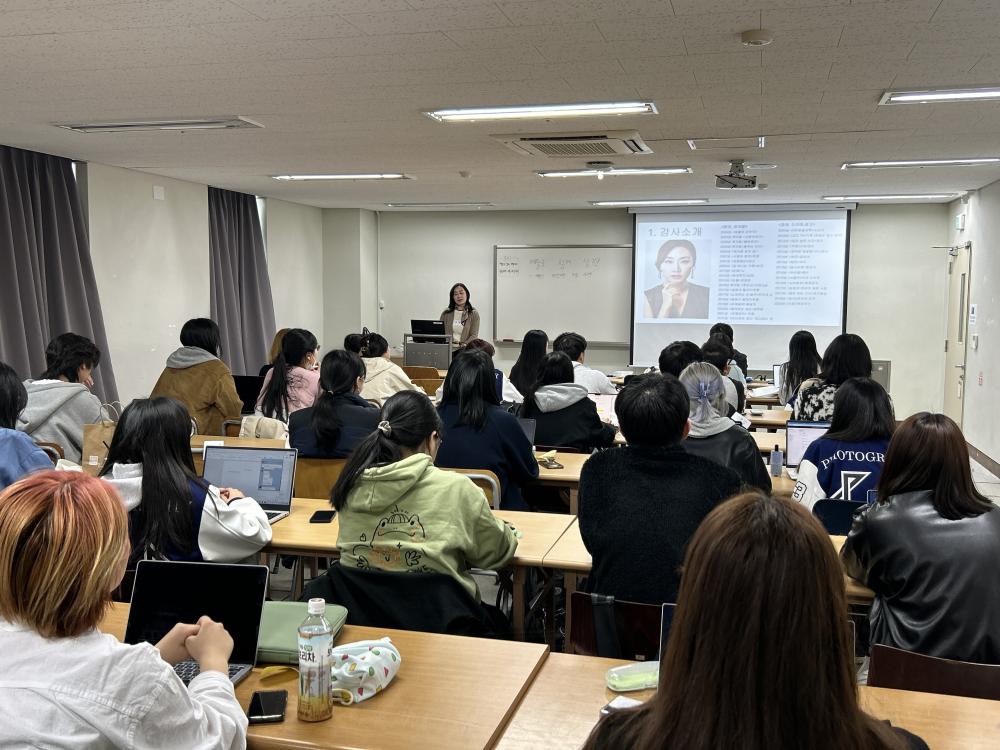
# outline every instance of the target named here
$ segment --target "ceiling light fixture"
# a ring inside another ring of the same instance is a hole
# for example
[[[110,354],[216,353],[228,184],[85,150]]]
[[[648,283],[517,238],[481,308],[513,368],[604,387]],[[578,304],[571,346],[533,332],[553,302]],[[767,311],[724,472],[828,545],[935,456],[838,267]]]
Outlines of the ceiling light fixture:
[[[227,116],[192,118],[180,118],[168,120],[123,120],[83,123],[53,123],[57,127],[82,133],[100,133],[175,130],[181,131],[260,128],[264,126],[244,116]]]
[[[920,200],[951,200],[959,197],[963,194],[959,192],[951,192],[949,193],[925,194],[869,195],[823,196],[822,200],[841,202],[849,201],[853,202],[874,201],[897,201]]]
[[[942,159],[871,161],[846,162],[841,165],[841,170],[860,169],[922,167],[951,166],[975,166],[1000,163],[1000,157],[970,157],[968,158]]]
[[[639,114],[658,114],[654,102],[629,101],[621,102],[587,103],[544,105],[520,105],[443,109],[423,112],[425,115],[439,122],[466,122],[515,119],[538,119]]]
[[[353,181],[362,180],[407,180],[416,178],[400,173],[363,173],[359,174],[347,173],[340,174],[310,174],[288,175],[273,175],[272,179],[283,181],[312,181],[335,180]]]
[[[412,202],[408,203],[385,203],[384,206],[392,208],[476,208],[491,207],[496,205],[490,202],[453,202],[425,203]]]
[[[931,103],[981,101],[1000,100],[1000,87],[992,86],[990,87],[962,88],[958,89],[939,89],[900,91],[885,91],[879,102],[880,105],[888,105],[918,103]]]
[[[741,32],[741,42],[744,47],[751,48],[758,48],[766,46],[773,42],[773,36],[772,32],[766,29],[754,29]]]
[[[545,170],[535,171],[539,177],[580,177],[593,176],[601,178],[605,176],[634,176],[688,174],[692,173],[692,167],[654,167],[620,168],[613,167],[580,169],[576,170]]]
[[[708,199],[700,198],[698,199],[655,199],[621,200],[591,201],[589,205],[603,207],[627,207],[650,206],[676,206],[708,204]]]

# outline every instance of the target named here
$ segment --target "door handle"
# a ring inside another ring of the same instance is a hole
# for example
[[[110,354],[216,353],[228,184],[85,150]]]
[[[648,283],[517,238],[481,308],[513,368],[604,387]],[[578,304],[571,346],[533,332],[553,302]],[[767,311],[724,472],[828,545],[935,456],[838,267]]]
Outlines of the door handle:
[[[964,364],[957,364],[953,367],[964,370],[965,368],[966,370],[966,365]]]

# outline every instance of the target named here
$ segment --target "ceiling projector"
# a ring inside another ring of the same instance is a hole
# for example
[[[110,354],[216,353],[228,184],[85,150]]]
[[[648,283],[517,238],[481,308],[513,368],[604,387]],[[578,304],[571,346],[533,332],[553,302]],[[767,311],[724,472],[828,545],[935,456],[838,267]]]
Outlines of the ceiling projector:
[[[720,189],[731,189],[752,190],[757,189],[758,185],[756,176],[745,174],[745,160],[734,160],[730,162],[730,169],[728,174],[716,175],[716,187]]]

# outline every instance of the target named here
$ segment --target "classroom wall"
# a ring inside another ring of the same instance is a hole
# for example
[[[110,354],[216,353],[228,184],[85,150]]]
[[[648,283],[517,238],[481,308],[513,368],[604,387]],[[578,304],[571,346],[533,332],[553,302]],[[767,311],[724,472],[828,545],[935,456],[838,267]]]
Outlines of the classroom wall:
[[[1000,402],[1000,181],[969,194],[967,205],[957,200],[949,206],[949,245],[972,241],[970,303],[978,306],[975,324],[970,319],[968,342],[974,334],[979,336],[978,350],[968,345],[963,428],[967,441],[995,461],[1000,461],[1000,425],[997,420],[997,406]],[[954,230],[954,217],[964,212],[966,216],[966,230]]]
[[[332,347],[325,339],[323,272],[323,209],[267,198],[266,203],[266,241],[268,268],[274,304],[275,320],[277,329],[289,327],[306,328],[316,335],[324,352]]]
[[[360,209],[323,209],[323,286],[325,336],[330,340],[327,349],[342,347],[343,338],[347,333],[360,331],[362,327],[377,328],[377,237],[376,218],[373,212]]]
[[[892,361],[890,390],[897,416],[901,418],[922,410],[941,410],[943,402],[947,291],[947,256],[945,251],[932,249],[932,245],[945,245],[948,235],[948,207],[943,204],[924,205],[862,205],[852,214],[849,270],[847,330],[863,337],[871,350],[872,358]]]
[[[86,168],[88,216],[92,257],[109,344],[112,351],[120,397],[123,403],[148,395],[163,368],[167,355],[179,346],[179,328],[187,318],[209,315],[208,203],[206,186],[93,163]],[[153,200],[153,185],[164,187],[164,200]]]

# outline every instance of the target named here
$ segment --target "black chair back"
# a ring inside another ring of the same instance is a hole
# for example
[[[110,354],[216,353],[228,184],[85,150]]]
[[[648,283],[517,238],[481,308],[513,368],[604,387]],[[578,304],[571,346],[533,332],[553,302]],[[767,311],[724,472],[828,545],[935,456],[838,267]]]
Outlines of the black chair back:
[[[816,502],[812,509],[813,514],[819,519],[829,534],[842,536],[848,534],[851,528],[854,515],[860,510],[865,507],[867,503],[833,499],[821,499]]]

